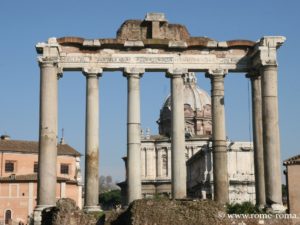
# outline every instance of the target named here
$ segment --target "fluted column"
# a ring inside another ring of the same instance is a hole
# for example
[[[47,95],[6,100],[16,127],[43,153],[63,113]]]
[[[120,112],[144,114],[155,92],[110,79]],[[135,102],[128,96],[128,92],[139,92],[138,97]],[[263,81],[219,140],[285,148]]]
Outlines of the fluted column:
[[[101,69],[88,68],[83,70],[83,72],[86,78],[86,117],[85,140],[85,192],[84,211],[100,211],[99,202],[98,203],[99,195],[99,132],[99,88],[98,79],[102,72]]]
[[[214,195],[214,199],[218,202],[222,204],[229,202],[229,183],[228,179],[227,158],[226,136],[225,121],[224,93],[224,78],[227,71],[222,69],[216,69],[214,70],[209,70],[209,72],[205,75],[210,78],[211,82],[212,113],[212,125],[213,159]]]
[[[140,151],[141,141],[140,130],[141,132],[140,125],[140,77],[145,71],[140,69],[134,68],[126,68],[124,74],[127,78],[128,82],[128,100],[127,123],[127,152],[128,162],[127,166],[128,176],[127,182],[128,188],[128,204],[137,199],[141,199],[141,155]]]
[[[279,124],[278,126],[278,108],[277,85],[277,64],[271,65],[264,65],[261,69],[262,77],[262,104],[263,126],[263,137],[264,157],[264,161],[266,193],[266,203],[270,206],[274,204],[282,204],[281,176],[280,149]]]
[[[171,125],[172,123],[171,132],[171,140],[172,162],[171,164],[172,170],[171,176],[172,180],[172,195],[173,199],[180,199],[186,197],[186,183],[187,179],[185,155],[185,132],[184,109],[184,84],[183,75],[188,71],[177,70],[179,71],[169,71],[168,77],[170,77],[171,83]]]
[[[58,105],[58,70],[57,63],[53,61],[40,61],[40,103],[39,148],[39,152],[38,189],[37,208],[45,208],[55,206],[56,202],[57,157],[57,147]]]
[[[261,77],[257,71],[249,73],[246,77],[250,78],[251,82],[252,104],[252,115],[253,133],[254,155],[254,159],[255,181],[256,203],[257,207],[263,208],[266,202],[265,193],[264,159],[263,154],[263,141],[262,118],[262,107],[261,84]]]

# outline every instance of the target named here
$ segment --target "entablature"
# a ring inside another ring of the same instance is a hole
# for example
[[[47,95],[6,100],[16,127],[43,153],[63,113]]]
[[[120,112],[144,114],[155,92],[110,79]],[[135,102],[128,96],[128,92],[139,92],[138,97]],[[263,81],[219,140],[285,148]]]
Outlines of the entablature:
[[[158,71],[166,72],[170,71],[179,70],[193,72],[204,72],[217,69],[226,70],[230,72],[248,72],[258,65],[276,59],[276,49],[284,42],[284,37],[268,36],[256,42],[248,40],[239,40],[223,41],[219,42],[206,37],[191,37],[185,26],[178,24],[169,24],[163,13],[148,13],[144,20],[128,20],[123,23],[117,33],[117,38],[108,39],[87,39],[75,37],[49,38],[47,43],[38,43],[36,46],[37,52],[40,54],[39,61],[41,63],[50,59],[55,59],[59,67],[66,71],[82,70],[83,68],[92,67],[100,69],[104,71],[123,71],[127,68],[133,68],[142,69],[147,72]]]

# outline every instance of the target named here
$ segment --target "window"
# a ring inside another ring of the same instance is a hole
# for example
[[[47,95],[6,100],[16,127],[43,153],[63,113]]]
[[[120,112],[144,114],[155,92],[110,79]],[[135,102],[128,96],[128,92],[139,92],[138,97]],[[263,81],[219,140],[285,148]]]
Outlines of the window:
[[[12,214],[11,210],[6,210],[5,215],[5,224],[9,224],[10,223],[12,218]]]
[[[61,164],[60,171],[61,174],[69,174],[69,165],[67,164]]]
[[[15,161],[6,161],[5,164],[5,172],[14,172],[15,170]]]
[[[38,172],[38,163],[36,162],[34,162],[34,165],[33,172],[36,173]]]

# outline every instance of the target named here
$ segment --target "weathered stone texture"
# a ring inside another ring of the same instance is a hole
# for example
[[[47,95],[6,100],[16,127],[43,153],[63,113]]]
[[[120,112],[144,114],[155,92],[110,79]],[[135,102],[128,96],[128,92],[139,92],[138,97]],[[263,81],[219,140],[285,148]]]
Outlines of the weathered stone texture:
[[[71,199],[65,198],[57,201],[56,206],[57,207],[54,207],[49,210],[44,210],[43,212],[42,221],[42,225],[92,225],[101,224],[99,219],[93,214],[89,214],[85,213],[77,207],[75,201]]]
[[[149,200],[143,199],[145,200],[138,200],[133,202],[125,212],[121,213],[113,212],[105,222],[105,225],[211,225],[209,224],[218,225],[245,224],[250,225],[264,224],[275,225],[286,225],[295,224],[296,220],[284,218],[275,219],[275,215],[270,215],[270,218],[266,219],[259,219],[258,217],[250,219],[241,218],[239,219],[229,217],[226,213],[226,209],[221,205],[212,201],[191,201],[187,200],[179,201],[173,201],[165,199]]]
[[[106,224],[123,225],[168,225],[188,225],[211,224],[230,224],[225,217],[225,209],[220,205],[212,201],[172,201],[167,199],[153,200],[148,200],[144,199],[135,201],[130,205],[128,209],[115,220]]]
[[[152,32],[150,28],[151,28],[151,22],[138,20],[126,20],[121,26],[117,32],[117,39],[128,40],[140,40],[152,38]],[[190,36],[185,26],[178,24],[169,24],[166,22],[164,22],[160,24],[159,29],[159,39],[178,40],[185,40],[189,39]]]

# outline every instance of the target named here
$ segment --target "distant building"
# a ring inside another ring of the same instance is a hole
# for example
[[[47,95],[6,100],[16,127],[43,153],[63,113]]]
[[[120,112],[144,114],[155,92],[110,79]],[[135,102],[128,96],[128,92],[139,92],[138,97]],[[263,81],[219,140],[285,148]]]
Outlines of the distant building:
[[[288,197],[288,207],[289,213],[294,214],[300,214],[300,155],[298,155],[284,161],[283,164],[286,168],[284,172],[286,176],[287,194],[288,194],[287,199]]]
[[[227,141],[227,150],[228,164],[227,164],[229,184],[229,203],[241,203],[247,201],[251,201],[254,205],[256,200],[255,193],[255,182],[254,173],[253,154],[253,150],[250,142],[235,142]],[[206,198],[213,199],[213,155],[211,146],[207,146],[207,148],[204,148],[191,157],[187,162],[187,190],[190,197],[206,199]]]
[[[38,142],[30,141],[12,140],[6,135],[2,135],[0,141],[0,220],[0,224],[7,224],[11,221],[12,224],[18,224],[19,222],[28,223],[31,217],[36,204],[37,196],[37,183],[38,161]],[[82,191],[80,167],[80,158],[81,154],[67,144],[62,143],[58,145],[57,170],[57,199],[67,197],[75,200],[78,206],[82,207]]]
[[[197,86],[196,77],[194,73],[187,73],[184,79],[184,105],[185,127],[185,149],[183,149],[187,163],[187,191],[189,196],[200,198],[213,198],[213,178],[211,144],[212,125],[211,110],[211,99],[208,93]],[[171,96],[169,95],[164,102],[160,112],[160,117],[157,122],[159,126],[159,135],[151,135],[149,129],[141,134],[141,158],[142,194],[145,198],[157,195],[162,195],[171,196],[171,141],[170,137],[171,131]],[[236,142],[228,141],[228,170],[230,182],[229,193],[230,202],[235,202],[250,201],[255,203],[255,190],[254,173],[253,150],[251,146],[251,142]],[[128,184],[124,181],[118,185],[122,188],[122,194],[125,199]],[[124,157],[125,165],[128,158]]]

